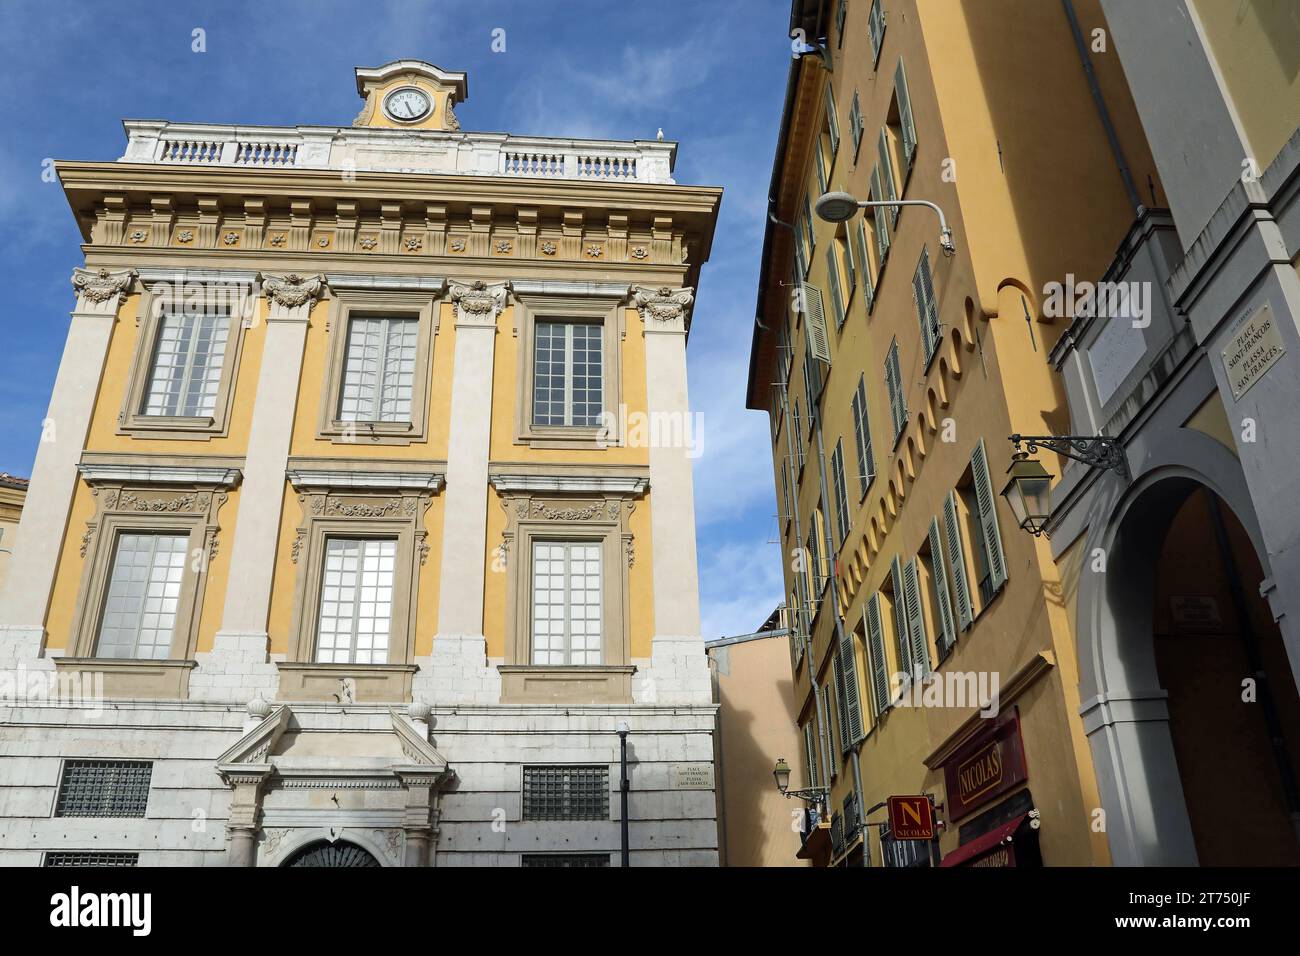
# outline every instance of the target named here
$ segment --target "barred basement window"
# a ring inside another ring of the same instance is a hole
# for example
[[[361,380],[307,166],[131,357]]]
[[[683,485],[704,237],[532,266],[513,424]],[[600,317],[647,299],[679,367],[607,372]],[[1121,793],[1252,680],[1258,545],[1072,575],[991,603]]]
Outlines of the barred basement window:
[[[69,851],[71,852],[50,852],[45,854],[43,866],[48,867],[134,867],[138,865],[138,852],[128,852]]]
[[[523,771],[523,820],[609,820],[609,771],[607,766],[524,766]]]
[[[533,867],[608,867],[610,863],[608,854],[523,854],[521,858],[521,866],[526,868]]]
[[[55,817],[144,817],[150,788],[152,765],[151,761],[70,760],[65,762],[55,812]]]

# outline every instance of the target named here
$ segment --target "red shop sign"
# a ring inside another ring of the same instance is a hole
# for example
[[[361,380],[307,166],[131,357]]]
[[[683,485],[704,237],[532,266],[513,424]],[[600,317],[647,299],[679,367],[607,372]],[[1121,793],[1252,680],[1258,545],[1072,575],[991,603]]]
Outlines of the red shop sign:
[[[934,817],[929,797],[925,795],[916,796],[889,796],[888,801],[888,810],[891,834],[894,840],[932,840],[935,835]]]
[[[955,820],[1026,781],[1028,776],[1018,714],[1014,711],[978,733],[943,764],[949,818]]]

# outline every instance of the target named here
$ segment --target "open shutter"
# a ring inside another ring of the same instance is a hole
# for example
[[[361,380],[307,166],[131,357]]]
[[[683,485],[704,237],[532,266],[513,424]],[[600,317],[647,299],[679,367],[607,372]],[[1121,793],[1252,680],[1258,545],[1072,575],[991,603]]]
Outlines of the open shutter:
[[[990,572],[992,592],[996,592],[1007,580],[1007,573],[996,513],[996,499],[990,477],[984,441],[981,437],[971,459],[972,471],[979,515]]]
[[[896,555],[892,561],[890,570],[893,595],[892,601],[897,655],[897,666],[900,671],[911,672],[911,655],[908,616],[901,561]]]
[[[808,348],[813,357],[829,365],[831,361],[828,338],[825,321],[822,295],[819,289],[805,283],[802,288],[807,321],[807,332]]]
[[[869,15],[868,26],[868,32],[873,52],[873,64],[879,56],[882,46],[886,23],[885,16],[880,0],[873,0]]]
[[[947,554],[953,577],[954,591],[957,608],[958,627],[962,630],[968,629],[973,621],[973,612],[957,509],[955,491],[950,491],[944,502],[944,520],[947,543]]]
[[[805,757],[809,786],[816,787],[819,783],[819,775],[817,771],[817,755],[814,736],[813,723],[811,719],[804,727]]]
[[[938,520],[932,519],[929,532],[931,563],[934,575],[933,582],[939,614],[941,632],[938,636],[941,657],[946,656],[947,652],[956,644],[956,630],[949,595],[948,574],[946,566]]]
[[[826,247],[826,260],[832,307],[837,329],[842,328],[845,318],[845,304],[837,260],[837,252],[836,243],[832,242]]]
[[[916,146],[916,134],[903,62],[900,58],[896,71],[895,80],[895,90],[899,111],[902,142],[905,161],[910,169]]]
[[[822,704],[822,710],[826,720],[828,753],[826,755],[827,769],[830,779],[834,780],[837,776],[840,762],[836,757],[836,724],[831,712],[830,691],[829,686],[823,686],[820,692]],[[836,679],[833,672],[831,678],[832,682]]]
[[[889,682],[878,593],[873,593],[863,610],[868,640],[868,654],[871,673],[873,705],[873,714],[877,717],[889,708]]]
[[[857,457],[860,497],[865,496],[871,481],[874,477],[874,459],[871,441],[865,389],[865,377],[861,375],[853,401],[853,410],[857,449]]]
[[[840,141],[840,134],[837,116],[831,92],[831,87],[827,86],[825,94],[825,104],[828,134],[830,141],[832,156],[837,153]]]
[[[856,259],[856,267],[855,271],[863,287],[866,307],[868,314],[873,310],[875,293],[866,237],[866,229],[864,219],[859,218],[853,233]]]
[[[932,273],[927,250],[924,246],[913,280],[913,296],[924,345],[924,352],[927,364],[933,355],[938,341],[937,305],[934,293]]]
[[[859,93],[855,90],[851,101],[850,122],[854,154],[858,152],[864,127],[862,117]]]
[[[927,633],[922,606],[917,559],[914,558],[903,567],[904,588],[910,640],[910,669],[915,678],[922,678],[931,673]]]
[[[862,716],[859,683],[857,670],[853,631],[844,629],[842,638],[839,643],[838,661],[844,691],[843,696],[842,713],[844,717],[843,725],[847,732],[843,734],[842,744],[846,750],[865,736]]]
[[[898,343],[896,339],[891,342],[886,361],[886,383],[889,391],[894,428],[894,435],[895,441],[903,430],[906,424],[907,412],[902,385]]]
[[[878,153],[880,160],[880,180],[884,190],[883,199],[891,202],[897,199],[894,170],[886,130],[882,127],[878,141]],[[893,206],[888,208],[891,227],[895,227],[900,207]]]
[[[878,258],[877,277],[883,270],[890,246],[890,239],[885,212],[882,208],[877,208],[872,211]],[[887,198],[882,191],[882,184],[880,168],[877,164],[872,173],[872,199],[876,201],[882,201]]]

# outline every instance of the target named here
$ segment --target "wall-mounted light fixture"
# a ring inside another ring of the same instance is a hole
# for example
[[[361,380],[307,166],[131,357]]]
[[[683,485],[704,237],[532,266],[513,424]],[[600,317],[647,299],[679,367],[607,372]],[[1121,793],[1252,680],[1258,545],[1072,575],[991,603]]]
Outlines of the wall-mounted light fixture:
[[[1045,533],[1051,515],[1050,496],[1052,476],[1033,455],[1041,447],[1080,462],[1088,467],[1115,471],[1127,480],[1129,471],[1123,448],[1116,439],[1103,436],[1025,436],[1014,434],[1008,437],[1016,448],[1008,474],[1008,480],[1001,493],[1010,506],[1021,529],[1038,536]]]
[[[852,218],[859,209],[884,207],[925,206],[934,210],[938,215],[940,222],[940,247],[946,256],[955,256],[956,249],[952,236],[952,231],[948,226],[942,209],[935,203],[923,200],[863,201],[846,192],[836,191],[823,194],[814,204],[815,213],[825,221],[836,223],[844,222]]]

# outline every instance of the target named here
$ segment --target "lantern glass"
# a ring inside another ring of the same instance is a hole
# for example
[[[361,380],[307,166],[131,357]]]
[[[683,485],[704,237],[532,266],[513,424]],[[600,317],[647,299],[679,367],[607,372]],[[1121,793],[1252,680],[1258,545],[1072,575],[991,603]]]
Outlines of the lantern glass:
[[[1009,479],[1002,492],[1013,512],[1020,527],[1035,534],[1040,533],[1051,514],[1050,494],[1052,477],[1036,459],[1030,459],[1022,453],[1017,453],[1008,471]]]
[[[773,773],[778,789],[784,793],[788,788],[791,769],[783,758],[779,758],[775,766]]]

